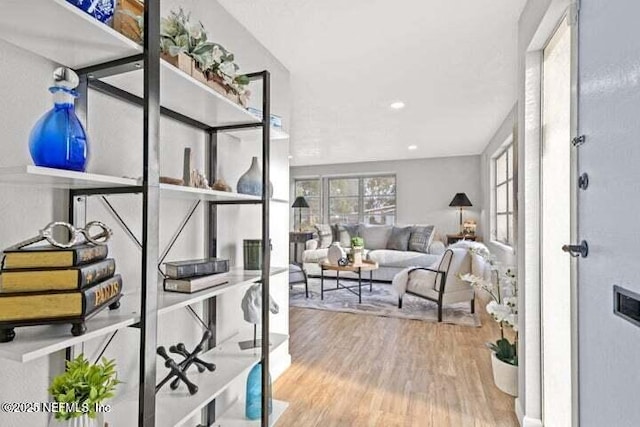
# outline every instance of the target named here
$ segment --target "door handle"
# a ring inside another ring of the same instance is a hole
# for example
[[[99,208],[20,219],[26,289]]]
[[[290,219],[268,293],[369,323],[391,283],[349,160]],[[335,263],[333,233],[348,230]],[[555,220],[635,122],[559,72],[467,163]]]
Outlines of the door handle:
[[[589,250],[588,243],[584,240],[582,240],[579,245],[563,245],[562,248],[563,251],[569,253],[573,257],[578,257],[580,256],[584,258],[588,257]]]

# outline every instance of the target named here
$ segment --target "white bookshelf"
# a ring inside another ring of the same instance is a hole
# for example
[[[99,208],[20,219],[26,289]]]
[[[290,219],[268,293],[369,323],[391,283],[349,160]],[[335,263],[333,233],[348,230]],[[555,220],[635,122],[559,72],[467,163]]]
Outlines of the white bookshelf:
[[[23,362],[34,360],[94,338],[102,336],[137,323],[140,319],[140,295],[136,292],[122,295],[120,308],[113,310],[106,308],[85,322],[87,329],[86,333],[76,337],[71,334],[71,324],[49,325],[22,327],[15,328],[16,336],[12,342],[0,343],[0,358]],[[160,316],[201,301],[256,282],[260,279],[260,271],[232,270],[228,283],[192,294],[186,294],[166,292],[159,290],[158,297],[158,315]],[[270,275],[286,273],[288,269],[280,267],[271,269]],[[124,286],[125,292],[128,286],[125,282]]]
[[[27,165],[28,166],[6,167],[0,168],[0,184],[9,185],[33,186],[64,189],[78,189],[133,186],[140,185],[139,181],[135,179],[81,172]]]
[[[245,402],[242,400],[236,400],[222,415],[222,416],[213,423],[213,427],[260,427],[262,421],[258,420],[250,420],[245,417]],[[280,418],[288,407],[290,405],[286,402],[273,399],[272,402],[272,412],[269,418],[269,426],[275,426]]]
[[[236,335],[218,345],[213,349],[203,354],[200,359],[216,364],[216,369],[212,372],[206,371],[200,374],[194,367],[189,373],[189,378],[200,388],[195,395],[190,395],[185,386],[181,385],[177,390],[172,390],[167,386],[161,389],[156,395],[156,426],[161,427],[173,427],[182,425],[228,388],[237,378],[245,377],[249,372],[260,360],[260,349],[241,350],[238,343],[252,338],[247,335]],[[105,421],[114,426],[132,426],[136,424],[137,416],[137,389],[132,389],[112,402],[112,411],[105,415]],[[288,336],[281,334],[270,334],[271,352],[275,351],[288,340]]]
[[[92,17],[65,0],[2,0],[0,16],[0,38],[5,40],[21,48],[60,64],[76,69],[143,53],[141,46],[106,25],[100,23]]]
[[[246,123],[259,123],[260,119],[253,115],[243,107],[165,61],[160,60],[160,97],[162,106],[201,122],[213,126],[219,126]],[[143,70],[137,70],[102,79],[104,82],[142,98],[143,92]]]

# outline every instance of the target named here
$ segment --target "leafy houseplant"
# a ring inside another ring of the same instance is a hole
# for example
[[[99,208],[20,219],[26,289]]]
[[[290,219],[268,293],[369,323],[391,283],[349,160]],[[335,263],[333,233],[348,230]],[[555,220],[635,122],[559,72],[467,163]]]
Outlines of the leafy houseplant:
[[[88,418],[83,425],[91,425],[90,420],[96,420],[102,415],[99,406],[108,399],[112,398],[116,387],[120,382],[117,377],[115,361],[103,358],[100,363],[92,364],[85,359],[84,355],[80,354],[76,359],[67,362],[66,371],[54,378],[52,383],[48,390],[55,401],[61,405],[55,414],[55,418],[60,421],[67,421],[82,418]],[[95,422],[96,426],[100,425]]]
[[[500,339],[486,344],[493,352],[492,362],[494,370],[494,380],[500,389],[513,396],[517,395],[517,377],[518,355],[517,349],[518,339],[518,307],[517,278],[512,270],[503,268],[485,251],[472,248],[471,252],[482,257],[491,269],[491,280],[469,274],[460,275],[460,279],[469,283],[475,288],[482,290],[489,295],[491,300],[486,307],[487,311],[500,327]],[[514,333],[513,343],[505,334],[506,328],[511,328]]]
[[[160,47],[162,55],[166,60],[186,73],[216,90],[221,91],[229,97],[245,106],[250,96],[250,92],[247,87],[250,81],[247,76],[238,74],[239,67],[235,62],[234,55],[220,44],[208,40],[208,35],[202,23],[192,24],[190,13],[186,13],[180,7],[177,12],[172,10],[167,17],[161,19],[160,38]],[[143,18],[126,11],[121,12],[136,21],[142,35],[144,24]],[[188,58],[189,64],[183,64],[184,58]],[[189,61],[193,60],[193,67]]]
[[[362,237],[352,237],[351,240],[351,246],[357,248],[357,247],[361,248],[364,247],[364,241]]]

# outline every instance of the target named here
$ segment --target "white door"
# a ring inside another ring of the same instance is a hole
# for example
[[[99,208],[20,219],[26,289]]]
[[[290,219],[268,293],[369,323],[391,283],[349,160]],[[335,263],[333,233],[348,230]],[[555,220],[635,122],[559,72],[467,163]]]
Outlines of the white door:
[[[640,425],[640,327],[614,314],[614,284],[640,294],[640,229],[637,222],[640,202],[640,0],[582,0],[580,8],[578,121],[580,134],[585,135],[585,143],[577,149],[580,173],[587,172],[590,177],[590,186],[580,193],[578,198],[579,238],[588,241],[590,249],[588,257],[579,260],[578,275],[579,363],[580,427],[631,427]]]
[[[564,17],[542,51],[542,100],[541,182],[541,305],[542,327],[542,410],[544,425],[550,427],[567,427],[572,425],[572,290],[572,259],[561,251],[562,246],[570,242],[572,237],[572,198],[574,190],[571,185],[572,178],[571,117],[572,106],[571,89],[572,34],[568,19]]]

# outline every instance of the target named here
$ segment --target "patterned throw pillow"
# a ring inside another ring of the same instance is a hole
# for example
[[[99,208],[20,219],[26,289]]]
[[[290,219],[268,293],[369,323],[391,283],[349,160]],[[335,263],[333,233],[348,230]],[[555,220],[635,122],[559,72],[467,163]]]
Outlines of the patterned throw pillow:
[[[351,248],[351,238],[359,236],[359,224],[335,224],[331,226],[333,233],[333,241],[340,243],[341,247],[346,248]]]
[[[393,226],[391,234],[387,243],[387,249],[402,251],[407,251],[410,237],[412,232],[413,227],[397,227]]]
[[[328,248],[331,244],[333,240],[332,231],[330,225],[326,224],[316,224],[315,227],[317,231],[319,244],[318,245],[318,249]]]
[[[408,246],[408,250],[417,252],[428,253],[429,247],[430,246],[434,236],[434,228],[433,224],[428,226],[416,226],[412,227],[411,235],[410,236]]]

